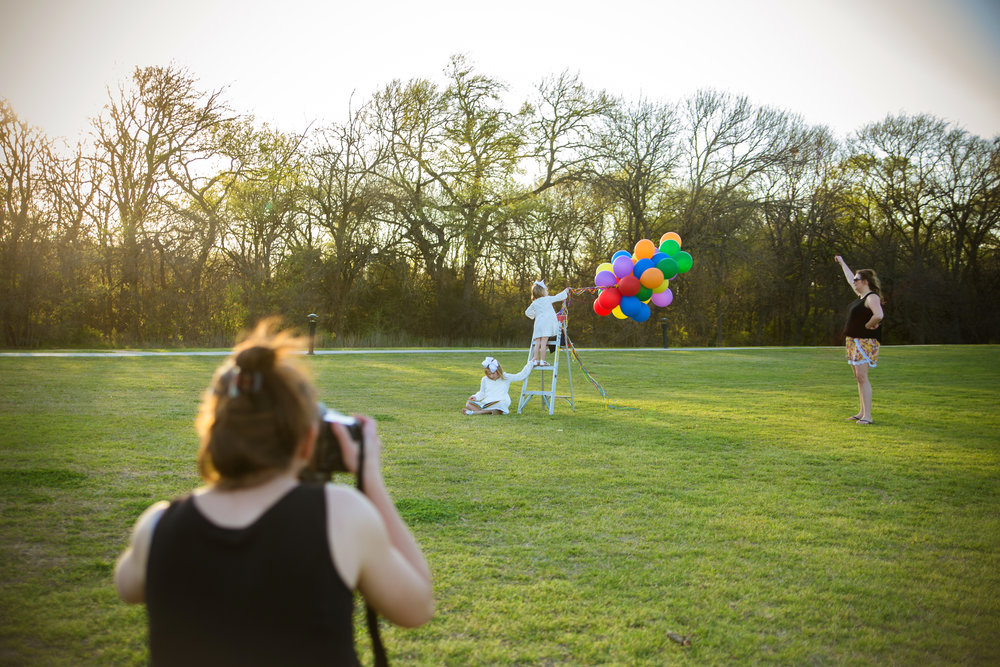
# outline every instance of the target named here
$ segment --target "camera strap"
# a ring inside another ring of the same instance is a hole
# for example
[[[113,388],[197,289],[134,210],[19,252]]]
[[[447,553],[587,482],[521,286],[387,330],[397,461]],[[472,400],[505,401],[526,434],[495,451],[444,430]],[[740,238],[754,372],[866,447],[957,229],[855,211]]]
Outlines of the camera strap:
[[[388,661],[386,652],[380,636],[380,631],[377,613],[366,600],[366,620],[371,641],[375,667],[388,667]],[[362,493],[364,493],[363,475],[365,454],[365,449],[362,436],[362,442],[360,443],[358,465],[356,479],[356,488]]]

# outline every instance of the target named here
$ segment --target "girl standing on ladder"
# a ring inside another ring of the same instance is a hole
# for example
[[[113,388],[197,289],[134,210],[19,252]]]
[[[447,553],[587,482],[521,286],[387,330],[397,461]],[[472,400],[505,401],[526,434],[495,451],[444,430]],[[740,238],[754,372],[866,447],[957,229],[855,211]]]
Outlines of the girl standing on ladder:
[[[548,338],[558,334],[560,326],[553,304],[565,300],[569,294],[568,288],[553,296],[549,296],[543,279],[534,283],[532,289],[533,300],[526,310],[524,315],[534,320],[533,335],[533,344],[531,358],[534,366],[551,366],[545,359]]]

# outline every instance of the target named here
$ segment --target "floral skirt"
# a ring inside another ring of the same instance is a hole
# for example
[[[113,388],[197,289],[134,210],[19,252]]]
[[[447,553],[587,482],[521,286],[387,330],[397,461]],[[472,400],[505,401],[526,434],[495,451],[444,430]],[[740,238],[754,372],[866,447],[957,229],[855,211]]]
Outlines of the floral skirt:
[[[855,338],[847,337],[845,341],[847,360],[850,365],[859,365],[866,364],[873,368],[877,366],[880,344],[877,340],[869,338]]]

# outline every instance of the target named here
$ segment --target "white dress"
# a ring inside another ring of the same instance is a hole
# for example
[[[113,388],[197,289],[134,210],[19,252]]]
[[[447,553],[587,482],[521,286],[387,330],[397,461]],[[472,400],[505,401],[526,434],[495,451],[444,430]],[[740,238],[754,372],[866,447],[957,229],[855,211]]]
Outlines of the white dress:
[[[557,335],[560,327],[553,304],[562,301],[568,297],[568,288],[553,296],[545,296],[534,299],[525,311],[525,315],[534,320],[532,339]]]
[[[503,414],[508,414],[511,401],[509,394],[509,387],[512,382],[524,380],[529,376],[533,368],[530,360],[519,373],[512,375],[504,372],[499,379],[493,380],[484,375],[481,381],[480,389],[473,397],[472,401],[483,409],[493,409],[500,410]]]

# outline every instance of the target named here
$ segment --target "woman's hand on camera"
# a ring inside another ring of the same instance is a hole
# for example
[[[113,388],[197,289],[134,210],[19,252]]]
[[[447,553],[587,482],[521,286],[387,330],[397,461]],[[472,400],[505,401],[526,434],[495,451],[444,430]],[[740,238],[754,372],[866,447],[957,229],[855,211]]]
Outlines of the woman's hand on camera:
[[[376,430],[376,421],[370,417],[362,415],[353,415],[361,427],[365,453],[364,460],[365,469],[363,478],[366,483],[380,479],[381,470],[380,466],[381,442]],[[345,426],[335,422],[330,425],[340,445],[342,457],[345,466],[351,474],[358,474],[359,445],[353,438]]]

